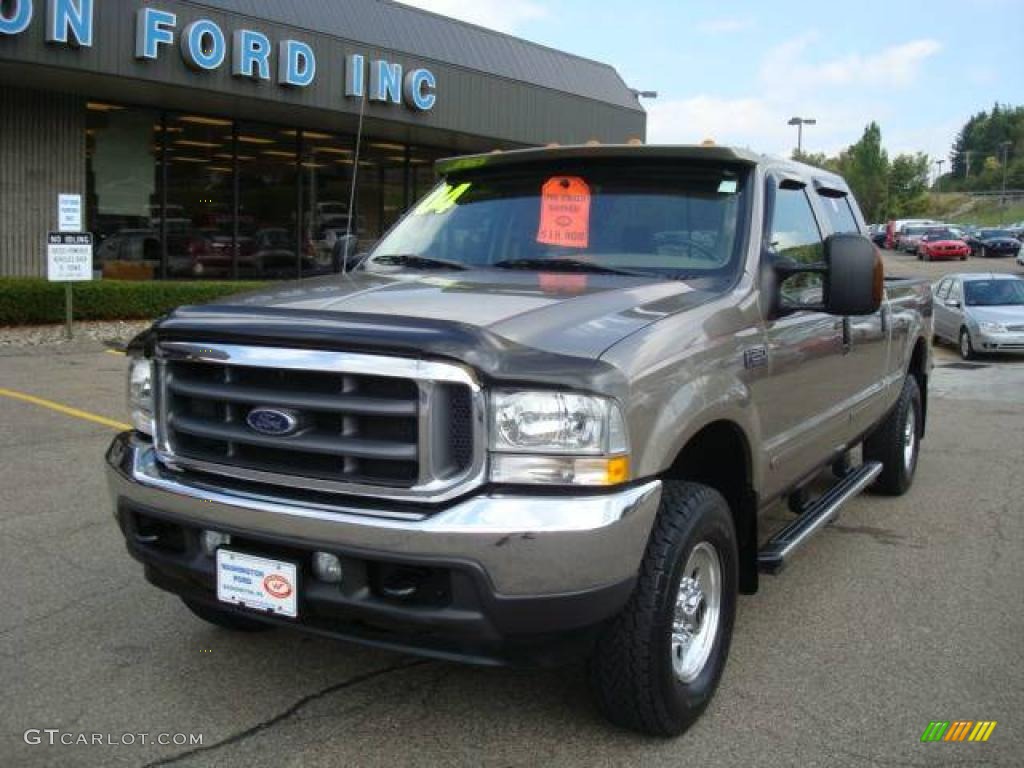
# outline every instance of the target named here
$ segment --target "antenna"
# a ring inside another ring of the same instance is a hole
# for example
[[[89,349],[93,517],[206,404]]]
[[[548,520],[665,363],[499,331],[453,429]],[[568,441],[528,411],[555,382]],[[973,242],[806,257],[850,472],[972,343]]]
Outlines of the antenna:
[[[360,155],[364,113],[366,101],[365,82],[360,97],[360,106],[353,163],[345,238],[342,257],[342,274],[346,274],[348,257],[354,212],[354,206]]]

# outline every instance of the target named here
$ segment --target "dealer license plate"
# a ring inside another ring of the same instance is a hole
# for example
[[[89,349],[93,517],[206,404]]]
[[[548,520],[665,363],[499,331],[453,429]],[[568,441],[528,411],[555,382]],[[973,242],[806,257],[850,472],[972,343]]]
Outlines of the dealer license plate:
[[[297,568],[295,564],[236,552],[221,548],[217,550],[217,595],[219,601],[292,618],[297,617]]]

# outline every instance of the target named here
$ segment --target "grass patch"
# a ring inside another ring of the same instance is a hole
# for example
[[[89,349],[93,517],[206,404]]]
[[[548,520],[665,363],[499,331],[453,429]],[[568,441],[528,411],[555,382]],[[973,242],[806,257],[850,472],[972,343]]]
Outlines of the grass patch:
[[[952,219],[954,223],[962,223],[975,224],[982,226],[996,227],[1006,225],[1024,220],[1024,202],[1015,202],[1001,206],[998,199],[992,200],[984,200],[978,200],[967,210],[961,212]]]
[[[97,280],[75,283],[73,287],[74,320],[123,320],[155,318],[179,306],[206,303],[222,297],[258,288],[267,284],[260,282],[197,281],[191,282]],[[21,325],[59,323],[64,321],[64,285],[40,278],[0,278],[0,325]]]

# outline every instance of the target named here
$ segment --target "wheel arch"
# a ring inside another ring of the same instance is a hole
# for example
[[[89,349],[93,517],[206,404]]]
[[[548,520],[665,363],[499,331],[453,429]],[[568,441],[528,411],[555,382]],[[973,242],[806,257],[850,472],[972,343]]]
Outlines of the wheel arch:
[[[740,592],[744,594],[756,593],[758,585],[757,550],[758,546],[757,497],[753,484],[754,472],[750,440],[740,425],[728,419],[719,419],[704,425],[686,441],[662,477],[699,483],[718,490],[729,504],[737,536]]]
[[[924,337],[918,337],[911,354],[907,374],[913,376],[917,382],[920,393],[922,411],[921,416],[920,437],[924,437],[927,423],[928,405],[928,383],[929,379],[928,360],[928,343]]]

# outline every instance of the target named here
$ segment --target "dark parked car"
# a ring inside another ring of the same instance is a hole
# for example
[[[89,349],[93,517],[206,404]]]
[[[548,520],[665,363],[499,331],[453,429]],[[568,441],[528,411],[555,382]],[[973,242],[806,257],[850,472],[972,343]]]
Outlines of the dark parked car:
[[[1021,242],[1014,237],[1008,229],[981,229],[967,235],[967,242],[971,249],[972,255],[986,257],[1016,256],[1021,248]]]

